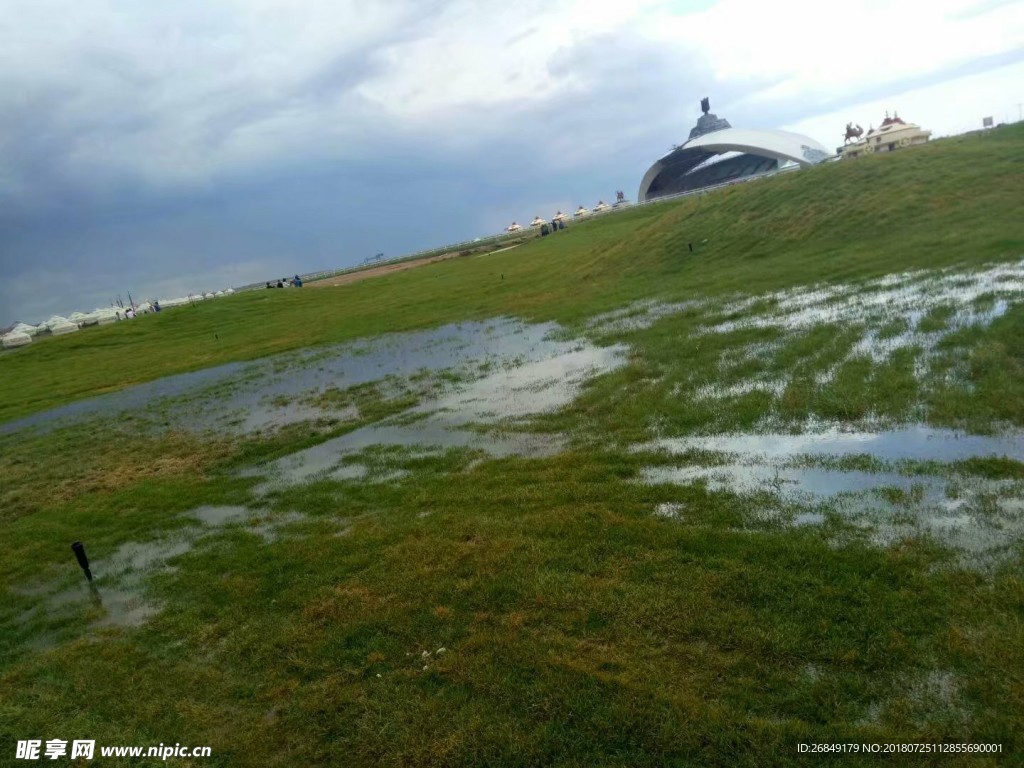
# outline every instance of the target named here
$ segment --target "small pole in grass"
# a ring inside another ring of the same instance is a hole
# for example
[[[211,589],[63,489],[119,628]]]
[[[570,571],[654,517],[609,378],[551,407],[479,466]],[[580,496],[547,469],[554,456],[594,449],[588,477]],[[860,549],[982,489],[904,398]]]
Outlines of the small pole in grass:
[[[72,542],[71,548],[75,555],[79,564],[85,573],[87,580],[91,582],[93,578],[89,565],[88,558],[83,543],[79,541]]]
[[[689,244],[688,242],[689,252],[693,253],[693,245],[691,241]]]

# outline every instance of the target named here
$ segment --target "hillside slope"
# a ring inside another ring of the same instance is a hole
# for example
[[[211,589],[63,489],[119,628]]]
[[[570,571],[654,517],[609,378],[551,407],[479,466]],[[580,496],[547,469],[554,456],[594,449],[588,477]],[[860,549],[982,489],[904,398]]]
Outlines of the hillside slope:
[[[736,186],[697,197],[648,206],[596,220],[504,253],[454,260],[361,283],[317,291],[253,292],[55,339],[46,339],[0,358],[0,422],[82,398],[168,375],[231,361],[253,359],[283,350],[499,314],[571,323],[640,298],[682,299],[695,296],[768,290],[817,281],[848,281],[916,267],[974,263],[1019,257],[1024,250],[1020,201],[1024,199],[1024,123],[941,141],[910,151],[832,164]]]

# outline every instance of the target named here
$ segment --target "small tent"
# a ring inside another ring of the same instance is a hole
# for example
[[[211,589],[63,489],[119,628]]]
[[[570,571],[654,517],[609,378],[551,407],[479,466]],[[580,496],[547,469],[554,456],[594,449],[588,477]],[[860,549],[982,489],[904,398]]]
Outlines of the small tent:
[[[43,323],[44,326],[52,332],[54,326],[61,325],[65,325],[70,322],[67,318],[60,316],[55,315]]]
[[[63,335],[79,331],[79,326],[72,322],[66,320],[62,323],[57,323],[50,326],[50,330],[53,335]]]
[[[31,343],[32,339],[31,335],[24,332],[20,332],[16,330],[12,330],[1,338],[0,338],[3,348],[13,348],[23,346]]]

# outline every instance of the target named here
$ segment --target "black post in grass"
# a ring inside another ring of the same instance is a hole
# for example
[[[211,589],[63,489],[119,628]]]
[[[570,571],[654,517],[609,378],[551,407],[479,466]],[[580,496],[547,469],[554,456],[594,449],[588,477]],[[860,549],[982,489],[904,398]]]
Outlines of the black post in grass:
[[[75,555],[79,564],[83,570],[87,579],[91,582],[93,578],[89,565],[88,558],[83,543],[79,541],[72,542],[71,548]]]

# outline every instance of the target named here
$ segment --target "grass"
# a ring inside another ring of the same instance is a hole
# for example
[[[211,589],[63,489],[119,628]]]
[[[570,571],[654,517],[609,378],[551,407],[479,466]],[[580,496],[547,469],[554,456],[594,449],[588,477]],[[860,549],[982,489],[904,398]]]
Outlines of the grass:
[[[919,331],[942,335],[934,349],[906,345],[880,360],[857,347],[870,331],[889,341],[913,330],[903,317],[788,326],[747,324],[717,334],[706,329],[727,319],[771,318],[780,304],[766,294],[822,281],[865,288],[869,279],[899,270],[954,266],[960,271],[1024,256],[1020,208],[1024,130],[1012,127],[881,157],[837,164],[607,217],[490,257],[445,262],[349,286],[318,290],[254,292],[43,342],[0,358],[0,419],[6,420],[162,375],[337,341],[502,314],[559,322],[577,334],[594,315],[624,308],[635,324],[592,331],[601,343],[628,343],[627,364],[588,382],[570,406],[522,424],[500,424],[502,434],[525,429],[569,435],[568,449],[546,459],[496,458],[473,448],[427,453],[398,446],[372,447],[345,460],[368,467],[366,480],[327,479],[257,492],[261,479],[244,471],[379,421],[419,424],[405,410],[436,392],[515,368],[523,359],[326,389],[297,399],[330,412],[357,406],[358,421],[297,424],[257,435],[200,434],[171,428],[137,429],[146,419],[95,419],[45,432],[0,433],[0,570],[0,754],[8,761],[18,738],[89,738],[104,744],[184,743],[213,746],[210,766],[379,765],[614,766],[820,764],[795,748],[801,742],[958,742],[1003,744],[1002,763],[1019,759],[1024,720],[1024,550],[1007,528],[1009,550],[980,568],[939,538],[911,532],[882,547],[845,516],[839,502],[818,506],[819,525],[786,524],[803,510],[769,491],[749,494],[638,481],[646,466],[724,466],[728,457],[699,449],[680,456],[630,449],[654,438],[771,429],[790,432],[818,419],[851,428],[918,421],[984,433],[1024,425],[1024,305],[1015,303],[989,325],[956,326],[956,307],[924,314]],[[101,598],[125,588],[157,613],[138,628],[101,628],[67,544],[81,538],[99,563],[131,541],[156,546],[190,529],[189,509],[210,505],[245,505],[276,527],[269,541],[254,526],[234,524],[193,531],[187,548],[129,583],[97,570]],[[999,456],[887,465],[866,454],[807,463],[832,469],[949,479],[951,496],[1004,484],[978,502],[996,519],[1000,500],[1019,500],[1024,463]],[[876,492],[912,524],[924,485]],[[700,300],[650,322],[631,302]],[[269,366],[279,375],[319,362],[286,355]],[[78,590],[76,599],[51,607],[46,590]],[[949,755],[941,764],[986,765],[978,755]],[[875,765],[878,757],[845,755],[844,765]],[[653,513],[659,504],[675,504],[672,520]],[[708,238],[692,258],[679,246]],[[237,378],[212,390],[229,396]],[[762,297],[741,311],[736,298]]]
[[[254,291],[41,342],[0,358],[0,422],[87,396],[176,373],[235,360],[249,360],[285,350],[468,319],[506,315],[571,324],[638,299],[653,297],[669,300],[764,292],[817,281],[849,282],[905,269],[982,263],[1021,256],[1024,238],[1019,222],[1019,201],[1024,195],[1021,126],[1013,125],[988,134],[939,141],[911,152],[828,165],[721,190],[713,194],[617,213],[492,256],[443,262],[347,286],[306,291]],[[685,243],[709,239],[690,257]]]

